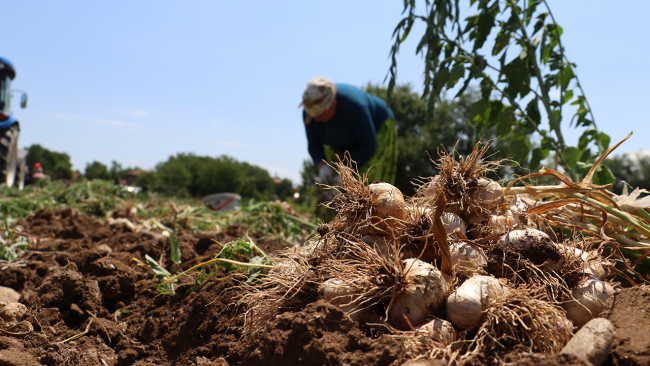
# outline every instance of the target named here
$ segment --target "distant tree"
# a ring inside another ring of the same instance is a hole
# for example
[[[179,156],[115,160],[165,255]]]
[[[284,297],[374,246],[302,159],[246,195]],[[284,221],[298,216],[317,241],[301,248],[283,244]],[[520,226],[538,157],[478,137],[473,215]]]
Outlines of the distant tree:
[[[73,175],[72,165],[70,161],[70,156],[65,153],[61,153],[49,150],[43,147],[39,144],[34,144],[27,148],[28,152],[26,160],[28,166],[31,170],[37,162],[40,163],[43,169],[44,173],[49,175],[53,179],[70,179]]]
[[[107,166],[102,163],[98,161],[94,161],[86,165],[85,172],[85,177],[90,180],[95,179],[109,180],[111,177],[109,172]]]
[[[136,184],[153,191],[172,196],[185,197],[194,197],[207,195],[212,193],[227,192],[239,193],[243,198],[252,198],[261,200],[270,199],[276,191],[275,183],[268,172],[264,169],[244,162],[240,162],[228,156],[222,156],[217,158],[180,153],[175,156],[171,156],[166,162],[159,163],[151,174],[144,174],[136,180]]]
[[[115,182],[113,183],[119,184],[120,179],[122,178],[122,174],[126,172],[125,171],[120,163],[119,164],[116,160],[112,160],[111,167],[109,171],[110,179]]]
[[[284,178],[286,179],[282,179],[279,183],[276,183],[275,190],[275,195],[281,200],[285,200],[293,195],[294,191],[294,189],[293,184],[291,180]]]
[[[622,154],[606,159],[604,164],[608,166],[616,178],[616,182],[614,185],[613,191],[618,194],[622,193],[625,183],[629,184],[632,189],[637,188],[645,189],[650,191],[650,155],[636,154]]]

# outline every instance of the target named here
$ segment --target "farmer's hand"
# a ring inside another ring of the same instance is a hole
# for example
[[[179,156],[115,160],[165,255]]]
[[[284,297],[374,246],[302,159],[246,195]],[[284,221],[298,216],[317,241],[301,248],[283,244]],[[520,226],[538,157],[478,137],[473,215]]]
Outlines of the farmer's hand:
[[[333,169],[326,164],[322,163],[322,164],[323,165],[319,164],[319,173],[318,182],[321,184],[331,184],[334,176],[334,172]]]

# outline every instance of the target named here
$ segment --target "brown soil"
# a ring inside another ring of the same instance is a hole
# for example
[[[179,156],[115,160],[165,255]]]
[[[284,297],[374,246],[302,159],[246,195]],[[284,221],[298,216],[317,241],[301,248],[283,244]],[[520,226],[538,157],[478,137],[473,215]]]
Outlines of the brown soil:
[[[650,365],[650,288],[646,286],[622,289],[614,298],[609,300],[601,316],[607,318],[614,324],[616,333],[610,364],[618,366],[645,366]]]
[[[190,276],[182,280],[174,297],[159,294],[154,287],[155,275],[146,267],[138,266],[134,259],[142,261],[147,254],[169,269],[177,270],[168,264],[169,239],[158,233],[134,232],[123,226],[108,226],[91,217],[70,210],[36,212],[29,220],[20,223],[26,232],[39,238],[38,244],[23,260],[0,271],[0,286],[10,287],[22,294],[20,301],[29,308],[24,319],[33,325],[35,331],[24,338],[0,336],[0,366],[47,365],[113,366],[122,365],[152,366],[187,365],[387,365],[397,362],[403,354],[403,344],[396,338],[361,329],[337,308],[322,301],[311,303],[302,311],[282,313],[265,325],[254,340],[248,341],[242,334],[245,306],[236,306],[242,276],[219,272],[207,278],[199,290],[185,294],[194,282]],[[617,328],[617,338],[611,365],[648,365],[650,358],[650,290],[635,288],[621,291],[606,313]],[[215,255],[224,243],[246,234],[246,228],[230,227],[226,232],[178,233],[184,265],[196,263],[206,257]],[[518,365],[581,365],[578,361],[549,356],[528,362],[523,358],[511,359]],[[258,245],[266,252],[271,254],[283,247],[274,241],[263,241]],[[425,364],[444,365],[440,360]],[[14,332],[26,330],[24,326]]]

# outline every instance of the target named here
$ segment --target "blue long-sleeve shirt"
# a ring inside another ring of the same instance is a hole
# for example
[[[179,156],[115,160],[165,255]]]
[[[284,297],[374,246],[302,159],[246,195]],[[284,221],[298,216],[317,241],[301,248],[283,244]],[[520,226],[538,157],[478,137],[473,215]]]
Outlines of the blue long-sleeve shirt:
[[[314,120],[305,125],[308,143],[308,150],[316,166],[325,158],[324,145],[329,145],[339,152],[348,151],[358,167],[363,166],[373,155],[377,146],[377,140],[376,133],[387,119],[394,119],[393,112],[382,99],[371,95],[351,85],[341,83],[337,83],[336,100],[336,111],[334,117],[326,122],[318,122]],[[303,120],[308,117],[303,109]]]

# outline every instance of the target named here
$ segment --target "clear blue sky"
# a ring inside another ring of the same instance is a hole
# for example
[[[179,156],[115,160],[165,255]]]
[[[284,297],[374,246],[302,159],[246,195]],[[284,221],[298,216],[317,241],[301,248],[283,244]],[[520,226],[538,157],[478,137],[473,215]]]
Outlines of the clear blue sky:
[[[21,146],[36,144],[71,155],[74,168],[83,171],[87,163],[97,160],[107,165],[114,159],[125,165],[149,169],[180,151],[213,156],[226,155],[269,169],[272,173],[298,181],[303,160],[308,158],[299,105],[301,92],[309,78],[320,75],[356,85],[382,82],[388,70],[392,31],[401,17],[402,1],[179,1],[0,1],[2,36],[0,40],[0,55],[12,61],[18,72],[13,88],[27,90],[31,99],[25,111],[14,104],[14,112],[22,122]],[[649,75],[646,66],[650,57],[650,24],[646,18],[650,11],[649,1],[550,0],[557,22],[565,28],[563,39],[569,59],[578,65],[577,71],[594,111],[599,127],[617,141],[633,129],[635,134],[619,151],[648,148],[647,115]],[[418,29],[400,53],[398,82],[411,82],[421,90],[423,62],[414,52]],[[578,133],[567,131],[568,140],[577,140]]]

